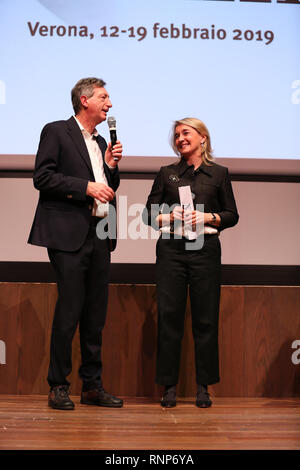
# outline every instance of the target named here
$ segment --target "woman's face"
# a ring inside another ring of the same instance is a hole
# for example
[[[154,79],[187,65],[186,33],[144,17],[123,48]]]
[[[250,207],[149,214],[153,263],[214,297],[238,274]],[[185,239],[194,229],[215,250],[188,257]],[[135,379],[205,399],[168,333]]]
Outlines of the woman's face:
[[[202,153],[202,144],[206,140],[206,136],[201,135],[193,128],[185,124],[181,124],[177,126],[176,125],[174,138],[177,149],[181,155],[185,158],[192,156],[197,156],[201,157]]]

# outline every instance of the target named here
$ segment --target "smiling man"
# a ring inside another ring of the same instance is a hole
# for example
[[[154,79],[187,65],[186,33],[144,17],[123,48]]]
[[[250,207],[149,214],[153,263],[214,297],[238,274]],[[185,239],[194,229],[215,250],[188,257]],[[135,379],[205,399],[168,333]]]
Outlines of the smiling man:
[[[66,410],[74,410],[74,404],[69,395],[69,383],[67,378],[72,368],[72,339],[79,323],[82,362],[78,373],[83,381],[81,399],[82,404],[114,407],[122,407],[123,401],[105,391],[102,384],[102,367],[101,354],[102,332],[105,322],[107,308],[110,253],[116,246],[116,240],[98,239],[96,232],[96,227],[99,221],[108,215],[110,205],[115,205],[115,192],[119,185],[118,161],[122,158],[122,144],[118,141],[113,148],[98,133],[96,126],[105,120],[108,112],[112,105],[103,80],[96,78],[80,79],[74,87],[71,95],[75,115],[65,121],[57,121],[46,125],[42,131],[37,154],[33,179],[35,187],[40,193],[37,209],[28,242],[32,244],[47,247],[49,258],[57,277],[58,295],[52,329],[48,381],[50,388],[48,403],[51,408]]]

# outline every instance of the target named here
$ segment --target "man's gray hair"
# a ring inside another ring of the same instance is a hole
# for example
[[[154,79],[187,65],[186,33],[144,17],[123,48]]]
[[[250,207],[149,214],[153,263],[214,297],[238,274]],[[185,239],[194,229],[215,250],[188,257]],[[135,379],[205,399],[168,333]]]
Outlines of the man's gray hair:
[[[84,95],[88,98],[92,97],[94,92],[94,88],[97,87],[102,88],[107,84],[101,79],[93,77],[88,77],[90,78],[85,78],[81,79],[76,83],[71,92],[71,96],[73,108],[76,116],[82,108],[80,97]]]

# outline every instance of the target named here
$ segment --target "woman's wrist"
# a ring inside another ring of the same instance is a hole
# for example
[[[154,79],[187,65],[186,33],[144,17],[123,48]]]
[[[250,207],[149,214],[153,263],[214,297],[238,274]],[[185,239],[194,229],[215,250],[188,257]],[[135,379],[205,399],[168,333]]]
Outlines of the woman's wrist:
[[[221,218],[220,218],[219,214],[217,214],[213,212],[209,213],[207,213],[207,222],[204,222],[214,226],[219,226],[221,222]]]

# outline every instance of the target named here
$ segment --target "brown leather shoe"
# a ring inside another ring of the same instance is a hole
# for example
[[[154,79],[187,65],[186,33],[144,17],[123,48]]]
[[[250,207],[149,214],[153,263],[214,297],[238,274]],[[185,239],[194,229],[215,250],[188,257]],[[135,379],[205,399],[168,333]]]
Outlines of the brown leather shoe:
[[[75,406],[72,400],[70,399],[69,394],[69,386],[67,385],[59,385],[57,386],[51,387],[48,398],[48,406],[54,409],[65,410],[73,410]]]
[[[110,394],[103,389],[97,389],[88,391],[81,393],[81,404],[94,405],[99,406],[119,408],[123,406],[123,400],[120,399]]]

